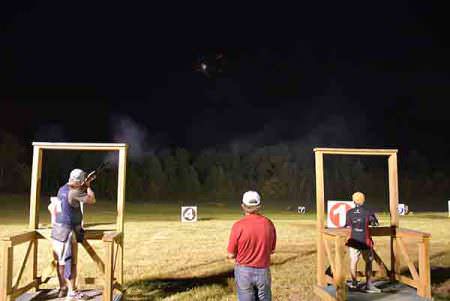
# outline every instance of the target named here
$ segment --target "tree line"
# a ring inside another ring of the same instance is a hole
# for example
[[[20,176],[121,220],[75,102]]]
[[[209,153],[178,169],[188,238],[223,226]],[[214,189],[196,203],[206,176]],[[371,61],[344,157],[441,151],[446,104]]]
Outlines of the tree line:
[[[127,201],[144,202],[156,201],[193,203],[204,202],[237,203],[244,191],[251,189],[259,191],[267,204],[287,206],[305,205],[310,208],[315,206],[315,174],[312,147],[295,143],[282,143],[280,144],[255,146],[242,151],[228,147],[209,148],[195,153],[183,148],[171,148],[145,152],[137,156],[130,156],[127,168]],[[360,190],[365,192],[372,205],[380,209],[388,209],[388,191],[387,168],[386,159],[359,157],[334,156],[325,158],[325,177],[326,199],[349,199],[354,191]],[[71,169],[77,167],[88,171],[97,167],[101,162],[110,161],[112,165],[95,181],[95,189],[100,198],[115,199],[117,187],[117,158],[113,154],[66,151],[46,151],[44,155],[41,189],[44,195],[56,194],[58,187],[65,183]],[[434,171],[424,162],[424,158],[413,152],[403,160],[399,170],[400,202],[408,203],[412,210],[446,210],[450,182],[443,171]],[[4,132],[0,136],[0,192],[29,193],[31,167],[31,148],[20,144],[18,138]]]

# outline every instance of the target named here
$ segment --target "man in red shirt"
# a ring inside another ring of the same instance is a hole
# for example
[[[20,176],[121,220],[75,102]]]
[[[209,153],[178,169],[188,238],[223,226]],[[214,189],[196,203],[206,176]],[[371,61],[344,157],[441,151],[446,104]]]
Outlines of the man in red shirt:
[[[234,272],[238,298],[239,301],[253,301],[255,300],[268,301],[272,300],[271,293],[270,256],[274,252],[276,244],[276,231],[272,222],[267,218],[259,214],[261,207],[261,202],[260,195],[254,191],[249,191],[244,193],[241,206],[245,214],[243,218],[233,224],[227,250],[229,259],[235,259],[235,268]]]

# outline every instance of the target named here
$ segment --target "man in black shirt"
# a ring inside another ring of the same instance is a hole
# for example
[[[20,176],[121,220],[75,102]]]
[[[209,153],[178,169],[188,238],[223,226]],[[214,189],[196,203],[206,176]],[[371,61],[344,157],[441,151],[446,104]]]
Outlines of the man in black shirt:
[[[355,208],[347,211],[346,222],[346,226],[351,228],[351,233],[349,238],[347,241],[347,245],[349,248],[350,261],[350,266],[352,281],[350,288],[358,288],[357,275],[357,266],[361,253],[366,265],[365,270],[366,280],[366,284],[365,288],[366,292],[372,293],[381,292],[371,281],[372,272],[373,250],[373,241],[371,235],[369,226],[378,226],[378,221],[374,213],[363,206],[365,199],[365,195],[360,192],[356,192],[352,195],[352,199],[355,204]]]

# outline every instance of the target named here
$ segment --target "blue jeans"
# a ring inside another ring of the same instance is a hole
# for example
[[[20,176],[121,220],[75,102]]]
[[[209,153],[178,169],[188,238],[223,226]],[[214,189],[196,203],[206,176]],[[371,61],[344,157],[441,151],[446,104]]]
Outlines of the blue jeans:
[[[256,268],[236,265],[234,270],[236,286],[237,286],[237,295],[239,301],[272,301],[271,290],[271,276],[269,268]]]

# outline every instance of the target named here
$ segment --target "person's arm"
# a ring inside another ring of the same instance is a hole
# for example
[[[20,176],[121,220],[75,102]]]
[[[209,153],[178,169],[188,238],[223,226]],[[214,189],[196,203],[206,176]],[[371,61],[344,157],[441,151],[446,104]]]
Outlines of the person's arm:
[[[379,226],[379,222],[375,214],[376,213],[371,213],[371,215],[369,217],[369,225],[374,226]]]
[[[274,225],[273,224],[272,222],[273,239],[271,251],[271,254],[274,254],[275,252],[277,237],[276,229]]]
[[[232,228],[231,231],[228,245],[227,250],[227,259],[235,259],[237,254],[238,240],[239,235],[239,231],[236,223],[235,223]]]
[[[96,202],[95,194],[93,190],[92,190],[90,186],[88,186],[87,189],[87,195],[84,202],[82,203],[91,204],[95,204]]]

